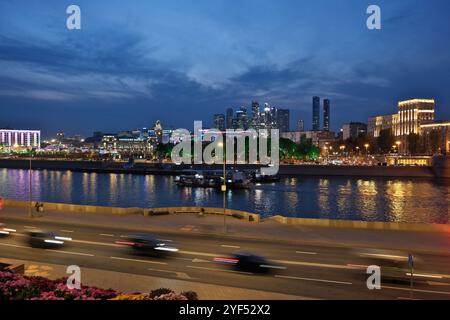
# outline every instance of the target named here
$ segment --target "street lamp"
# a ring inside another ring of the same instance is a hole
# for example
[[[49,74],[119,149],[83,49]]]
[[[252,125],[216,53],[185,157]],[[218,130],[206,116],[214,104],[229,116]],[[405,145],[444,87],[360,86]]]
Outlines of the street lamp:
[[[401,141],[396,141],[395,143],[397,147],[397,153],[399,153],[399,148],[401,144]]]
[[[224,143],[223,142],[219,142],[218,145],[221,149],[222,147],[223,163],[223,183],[221,187],[221,190],[223,194],[223,207],[224,225],[224,233],[227,233],[226,216],[226,193],[227,189],[226,182],[226,156],[225,152]]]
[[[29,201],[28,216],[29,218],[33,218],[32,209],[32,153],[30,150],[29,165]]]

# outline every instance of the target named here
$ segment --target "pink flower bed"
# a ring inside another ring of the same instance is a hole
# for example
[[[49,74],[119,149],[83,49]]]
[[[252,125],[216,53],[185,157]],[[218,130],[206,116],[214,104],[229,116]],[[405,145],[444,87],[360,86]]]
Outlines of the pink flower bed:
[[[71,290],[67,288],[66,283],[67,278],[55,280],[51,280],[41,277],[31,277],[9,272],[0,272],[0,300],[198,300],[196,292],[184,292],[179,294],[169,289],[161,289],[155,290],[147,294],[139,294],[129,295],[110,289],[107,290],[94,287],[83,286],[78,291],[77,289]]]
[[[121,294],[121,293],[111,289],[106,290],[94,287],[82,286],[80,290],[69,290],[66,285],[66,278],[55,280],[51,280],[41,277],[31,277],[9,272],[0,272],[0,300],[105,300],[113,298]]]

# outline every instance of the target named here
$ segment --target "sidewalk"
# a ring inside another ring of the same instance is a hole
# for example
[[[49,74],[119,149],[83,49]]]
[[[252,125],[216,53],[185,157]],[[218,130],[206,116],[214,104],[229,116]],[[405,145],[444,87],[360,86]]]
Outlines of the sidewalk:
[[[58,212],[46,210],[42,213],[42,217],[34,217],[35,221],[59,223],[82,226],[106,227],[153,232],[197,234],[208,235],[212,237],[225,237],[247,239],[278,241],[301,244],[345,247],[349,248],[358,247],[405,250],[409,251],[450,255],[450,235],[446,233],[439,233],[395,231],[309,227],[283,225],[276,222],[268,220],[258,223],[254,223],[226,216],[227,234],[224,234],[224,217],[217,215],[207,215],[200,217],[194,214],[178,214],[146,217],[142,215],[108,215]],[[5,207],[0,213],[0,222],[2,217],[16,219],[31,222],[27,215],[28,209],[19,207]]]
[[[311,298],[300,296],[277,293],[232,287],[218,285],[206,284],[196,282],[170,279],[116,272],[86,268],[81,268],[81,281],[83,285],[93,286],[106,289],[111,288],[115,290],[130,294],[135,293],[148,293],[152,290],[163,288],[169,288],[176,292],[189,291],[195,291],[201,300],[311,300]],[[0,262],[17,265],[25,264],[25,275],[30,276],[42,276],[53,280],[67,276],[66,271],[67,266],[14,259],[0,259]]]

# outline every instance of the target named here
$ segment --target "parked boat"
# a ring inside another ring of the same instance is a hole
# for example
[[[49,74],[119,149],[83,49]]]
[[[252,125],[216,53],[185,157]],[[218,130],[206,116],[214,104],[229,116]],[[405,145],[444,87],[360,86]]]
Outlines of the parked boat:
[[[280,176],[278,175],[265,175],[258,172],[254,172],[253,174],[252,172],[251,178],[252,182],[257,183],[269,183],[276,182],[280,181]]]
[[[223,184],[223,172],[215,170],[199,171],[189,172],[185,174],[175,177],[175,183],[180,186],[187,187],[197,187],[212,188],[216,188],[220,189]],[[233,189],[242,189],[249,188],[252,183],[245,173],[238,171],[226,171],[226,184],[228,188]]]

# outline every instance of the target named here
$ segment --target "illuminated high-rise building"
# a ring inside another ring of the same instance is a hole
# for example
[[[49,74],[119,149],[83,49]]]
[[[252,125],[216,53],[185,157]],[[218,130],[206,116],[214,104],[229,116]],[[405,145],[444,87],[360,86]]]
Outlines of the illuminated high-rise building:
[[[313,104],[312,109],[313,113],[312,120],[312,130],[315,131],[320,131],[320,97],[315,96],[314,98],[313,96]]]
[[[0,147],[10,149],[10,148],[27,149],[33,148],[40,149],[41,141],[41,132],[38,130],[20,130],[4,129],[0,129]]]
[[[276,116],[277,114],[277,121],[276,119],[277,127],[280,131],[280,133],[287,132],[291,131],[290,130],[290,110],[286,109],[277,109]]]
[[[323,106],[324,110],[323,115],[324,115],[323,122],[323,131],[330,131],[330,100],[328,99],[324,99],[323,102]]]
[[[225,119],[225,115],[223,114],[215,114],[213,120],[214,124],[214,128],[218,129],[221,131],[225,131],[226,127]]]
[[[226,113],[226,128],[228,129],[232,129],[233,127],[233,118],[234,112],[232,108],[227,108]]]

